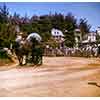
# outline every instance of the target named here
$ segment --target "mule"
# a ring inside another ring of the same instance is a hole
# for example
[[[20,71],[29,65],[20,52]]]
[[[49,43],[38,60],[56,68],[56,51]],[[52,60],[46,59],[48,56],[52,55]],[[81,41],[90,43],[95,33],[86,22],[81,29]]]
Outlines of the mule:
[[[14,46],[15,53],[18,59],[20,65],[23,65],[23,59],[24,61],[24,65],[27,64],[29,59],[28,60],[30,54],[32,57],[31,62],[35,64],[40,64],[41,66],[42,62],[42,58],[43,50],[42,51],[40,40],[39,41],[35,38],[37,37],[33,37],[35,36],[31,34],[24,40],[16,41],[15,44],[15,48]],[[38,49],[37,47],[38,45]]]

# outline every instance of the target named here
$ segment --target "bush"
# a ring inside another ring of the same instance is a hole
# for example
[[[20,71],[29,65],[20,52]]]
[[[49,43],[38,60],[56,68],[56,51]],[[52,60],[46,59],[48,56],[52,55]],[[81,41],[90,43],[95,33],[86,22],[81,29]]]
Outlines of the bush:
[[[1,49],[0,50],[0,59],[4,59],[8,58],[7,52],[5,50]]]

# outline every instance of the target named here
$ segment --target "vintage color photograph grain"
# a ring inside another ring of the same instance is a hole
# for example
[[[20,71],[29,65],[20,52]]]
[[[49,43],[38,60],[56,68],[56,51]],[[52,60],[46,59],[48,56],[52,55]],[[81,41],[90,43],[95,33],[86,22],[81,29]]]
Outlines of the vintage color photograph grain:
[[[94,2],[36,2],[0,2],[0,97],[99,97],[100,95],[100,3]]]

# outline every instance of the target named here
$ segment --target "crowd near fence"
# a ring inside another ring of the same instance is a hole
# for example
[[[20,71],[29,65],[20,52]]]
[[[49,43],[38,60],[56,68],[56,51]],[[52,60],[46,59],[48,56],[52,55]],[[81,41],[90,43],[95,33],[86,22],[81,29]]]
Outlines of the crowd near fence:
[[[95,44],[94,45],[90,45],[86,44],[88,45],[83,45],[79,47],[75,47],[71,48],[73,47],[69,48],[71,47],[65,47],[67,46],[59,48],[46,47],[44,51],[44,56],[52,56],[50,57],[56,56],[60,56],[75,57],[99,57],[100,55],[100,46]]]

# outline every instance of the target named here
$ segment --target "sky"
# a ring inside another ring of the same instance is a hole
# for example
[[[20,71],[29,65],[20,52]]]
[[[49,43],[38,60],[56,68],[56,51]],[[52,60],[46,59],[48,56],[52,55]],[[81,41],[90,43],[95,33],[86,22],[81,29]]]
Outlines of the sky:
[[[100,2],[11,2],[7,3],[6,1],[6,4],[9,9],[10,14],[12,14],[12,16],[15,12],[21,15],[21,16],[25,16],[26,13],[28,17],[31,17],[33,15],[39,15],[37,16],[41,15],[50,14],[48,13],[54,14],[55,12],[65,14],[63,15],[68,15],[66,14],[70,12],[78,19],[78,23],[80,18],[85,18],[87,19],[89,24],[92,26],[91,30],[94,31],[96,30],[99,25],[100,27]],[[0,6],[1,6],[5,3],[1,2],[0,1]]]

